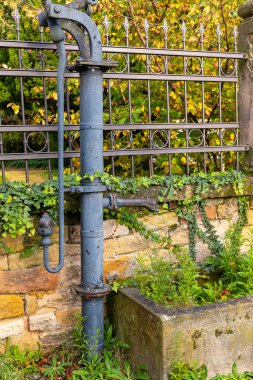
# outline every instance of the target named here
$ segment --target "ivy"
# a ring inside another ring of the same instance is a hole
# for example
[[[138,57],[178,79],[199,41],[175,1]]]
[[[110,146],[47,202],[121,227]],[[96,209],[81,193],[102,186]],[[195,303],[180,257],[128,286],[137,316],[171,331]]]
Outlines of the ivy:
[[[194,259],[196,255],[196,239],[199,238],[206,243],[213,254],[218,255],[222,252],[223,246],[219,240],[215,229],[210,222],[205,211],[205,198],[212,190],[223,194],[226,188],[231,189],[231,185],[238,198],[239,219],[232,229],[231,234],[235,249],[238,249],[240,233],[246,222],[247,200],[243,195],[245,177],[241,172],[232,171],[230,172],[192,175],[188,176],[160,176],[132,178],[125,178],[112,176],[106,173],[97,173],[93,176],[85,175],[84,179],[92,181],[99,179],[107,186],[108,190],[125,194],[139,192],[143,187],[160,186],[158,201],[163,204],[163,208],[168,208],[168,203],[174,199],[181,192],[180,198],[184,198],[184,192],[186,188],[185,199],[177,202],[176,212],[178,216],[188,221],[189,230],[190,254]],[[57,221],[58,198],[57,194],[58,184],[57,179],[38,184],[28,184],[21,182],[8,183],[0,189],[0,234],[4,237],[14,237],[25,234],[34,235],[35,227],[32,215],[37,212],[41,213],[47,211],[53,220]],[[168,238],[162,237],[154,231],[148,228],[144,224],[132,210],[124,208],[114,212],[105,211],[105,217],[115,217],[119,223],[123,224],[156,242],[166,245],[171,242]],[[80,184],[81,177],[76,175],[68,175],[64,177],[65,188]],[[198,213],[202,222],[203,228],[199,226],[196,214]],[[190,197],[187,193],[188,186],[190,190]]]

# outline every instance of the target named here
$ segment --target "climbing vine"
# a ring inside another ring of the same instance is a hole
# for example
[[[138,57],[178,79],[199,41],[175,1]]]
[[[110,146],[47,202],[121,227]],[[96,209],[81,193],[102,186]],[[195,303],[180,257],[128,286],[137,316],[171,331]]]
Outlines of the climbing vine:
[[[243,226],[246,222],[247,199],[243,195],[245,178],[243,174],[235,171],[221,173],[202,174],[187,176],[160,176],[133,178],[124,178],[112,176],[106,173],[102,174],[97,173],[93,176],[83,176],[91,181],[100,178],[109,191],[120,192],[124,194],[131,193],[136,193],[144,187],[159,186],[158,202],[166,209],[171,201],[178,198],[183,200],[177,201],[176,214],[187,221],[189,227],[190,253],[193,258],[196,254],[196,242],[197,236],[206,243],[213,254],[218,255],[222,252],[223,247],[213,226],[210,222],[205,211],[205,198],[211,191],[215,191],[223,195],[227,188],[228,193],[233,188],[234,192],[238,197],[238,203],[239,217],[238,221],[231,230],[231,235],[234,240],[235,247],[239,245],[238,240]],[[34,235],[35,229],[33,214],[47,211],[53,220],[57,220],[58,199],[57,194],[57,179],[39,184],[33,184],[29,185],[22,182],[8,183],[0,189],[0,233],[2,237],[14,237],[25,234]],[[147,227],[144,224],[132,210],[120,209],[114,212],[105,211],[105,218],[112,217],[116,218],[120,224],[124,224],[130,228],[135,230],[147,238],[165,245],[170,243],[169,239],[160,235]],[[79,185],[81,177],[75,175],[69,175],[64,177],[66,189],[72,185]],[[200,228],[196,217],[198,212],[204,228]]]

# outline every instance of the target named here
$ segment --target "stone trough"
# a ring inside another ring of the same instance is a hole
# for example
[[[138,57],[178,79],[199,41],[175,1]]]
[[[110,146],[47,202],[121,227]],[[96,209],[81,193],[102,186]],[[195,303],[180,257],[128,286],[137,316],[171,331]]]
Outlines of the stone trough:
[[[123,340],[130,344],[131,356],[135,365],[145,364],[150,372],[152,380],[168,380],[168,371],[174,362],[183,361],[189,364],[207,364],[209,377],[213,376],[218,373],[229,373],[234,362],[236,362],[239,371],[253,371],[253,296],[246,297],[209,305],[189,308],[182,310],[168,309],[152,301],[140,294],[139,290],[132,288],[125,288],[120,290],[118,294],[112,296],[110,302],[110,311],[116,334]]]

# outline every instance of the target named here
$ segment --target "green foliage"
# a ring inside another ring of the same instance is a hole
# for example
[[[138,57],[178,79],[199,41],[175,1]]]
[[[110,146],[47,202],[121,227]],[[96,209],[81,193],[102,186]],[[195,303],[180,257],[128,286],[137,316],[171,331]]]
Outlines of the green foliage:
[[[204,269],[218,272],[222,281],[224,295],[225,299],[233,297],[238,297],[248,295],[253,293],[253,231],[251,231],[248,238],[242,239],[240,236],[234,237],[234,235],[231,236],[231,231],[228,232],[223,252],[219,256],[207,258],[204,264]],[[241,253],[239,249],[234,246],[234,242],[240,247],[242,243],[246,243],[248,248],[246,253]]]
[[[190,367],[184,363],[181,362],[174,365],[171,371],[170,371],[168,379],[171,380],[207,380],[208,378],[211,380],[248,380],[253,378],[253,372],[249,372],[239,373],[237,367],[235,363],[233,365],[231,374],[226,375],[218,374],[212,378],[208,377],[208,373],[207,369],[205,365],[199,367],[196,365]]]
[[[46,181],[41,184],[28,184],[20,181],[8,183],[1,187],[0,192],[0,232],[1,236],[5,237],[9,236],[13,238],[26,234],[30,235],[34,235],[35,231],[34,221],[31,214],[47,211],[53,220],[56,221],[58,212],[58,198],[57,194],[58,188],[58,181],[56,180]],[[68,175],[65,179],[65,186],[68,187],[72,184],[75,185],[79,184],[80,177]]]
[[[203,305],[218,302],[253,294],[253,230],[248,240],[248,249],[246,253],[242,253],[238,250],[234,250],[232,243],[235,239],[230,230],[227,234],[226,241],[224,248],[217,256],[209,256],[199,268],[195,262],[185,250],[180,249],[176,246],[168,252],[166,258],[160,257],[155,253],[150,257],[140,258],[138,263],[139,267],[134,277],[130,280],[126,280],[122,283],[116,282],[113,286],[113,290],[117,291],[120,286],[136,286],[146,296],[154,301],[169,307],[183,308],[198,305]],[[237,237],[237,241],[242,241]]]
[[[41,185],[30,185],[20,182],[12,182],[14,183],[9,183],[2,187],[0,195],[0,230],[3,237],[9,236],[13,238],[19,235],[23,235],[27,233],[32,236],[35,232],[35,228],[31,213],[37,210],[42,210],[47,209],[51,216],[55,217],[57,201],[56,188],[54,182],[50,183],[45,183]]]
[[[59,378],[73,380],[111,380],[149,380],[150,378],[143,366],[134,370],[125,353],[129,346],[112,335],[112,326],[107,326],[105,333],[105,349],[101,355],[96,355],[87,360],[88,353],[85,340],[82,331],[81,323],[76,326],[75,333],[75,338],[73,346],[62,346],[52,354],[44,356],[41,350],[31,351],[33,350],[27,350],[23,352],[16,346],[8,346],[6,352],[0,355],[0,380],[30,380],[32,375],[43,375],[43,379],[54,380]]]
[[[42,350],[33,350],[35,351],[29,350],[21,351],[18,346],[11,346],[7,344],[6,352],[4,354],[0,354],[0,376],[1,380],[18,380],[29,379],[31,374],[36,374],[40,372],[37,367],[37,363],[42,359],[43,355]]]
[[[117,338],[113,336],[112,326],[106,326],[104,338],[104,343],[105,347],[103,353],[100,355],[93,355],[91,359],[89,350],[87,352],[87,343],[84,338],[83,333],[83,325],[81,317],[76,326],[74,336],[74,345],[75,349],[78,354],[77,360],[78,368],[73,370],[73,380],[80,380],[84,379],[95,380],[102,379],[107,380],[111,379],[126,380],[148,380],[150,379],[145,369],[141,367],[134,370],[130,362],[125,355],[126,351],[129,347],[128,345]],[[87,357],[90,357],[89,361],[87,361]]]
[[[50,363],[44,366],[42,372],[44,375],[48,377],[48,379],[53,380],[54,380],[56,376],[60,376],[65,375],[65,368],[70,366],[70,363],[59,362],[55,357],[53,357]]]
[[[139,259],[139,268],[135,277],[136,285],[144,295],[150,298],[154,301],[170,307],[189,307],[197,303],[201,289],[196,279],[199,277],[194,261],[190,258],[188,253],[174,248],[173,250],[166,259],[160,258],[155,254],[150,257],[150,263],[146,263],[145,258],[143,260]]]
[[[157,200],[163,204],[164,209],[168,207],[168,202],[172,200],[174,196],[183,191],[188,186],[192,186],[192,191],[191,198],[179,202],[176,211],[179,216],[186,219],[189,225],[190,241],[190,253],[194,258],[195,254],[195,237],[197,235],[208,244],[212,252],[217,255],[222,249],[221,243],[219,242],[214,229],[210,223],[205,213],[203,197],[211,190],[221,191],[232,186],[236,195],[243,195],[244,177],[242,173],[234,171],[224,173],[203,174],[188,176],[156,176],[150,177],[128,178],[115,177],[105,173],[101,174],[96,172],[94,176],[83,176],[91,181],[101,177],[103,184],[107,186],[108,190],[125,194],[139,192],[143,187],[160,186],[160,195]],[[27,234],[32,235],[36,232],[32,214],[38,212],[47,211],[55,222],[57,220],[58,206],[58,184],[57,179],[39,184],[28,184],[21,182],[8,183],[1,188],[0,197],[0,234],[4,237],[10,236],[14,238],[19,235]],[[134,229],[144,236],[165,246],[170,244],[169,238],[162,238],[154,231],[149,229],[138,219],[137,214],[126,209],[121,209],[116,212],[110,212],[106,209],[104,213],[105,218],[115,217],[119,222],[128,226],[129,228]],[[234,237],[245,223],[246,201],[243,197],[239,197],[239,210],[240,218],[234,230]],[[67,188],[72,185],[79,185],[81,177],[74,175],[66,175],[64,179],[65,187]],[[196,220],[196,210],[199,209],[205,229],[204,233],[199,227]],[[28,255],[33,252],[27,252]]]

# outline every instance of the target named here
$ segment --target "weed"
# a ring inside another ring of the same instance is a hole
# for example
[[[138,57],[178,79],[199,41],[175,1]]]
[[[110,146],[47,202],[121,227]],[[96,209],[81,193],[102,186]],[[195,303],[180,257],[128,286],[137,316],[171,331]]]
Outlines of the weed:
[[[69,363],[60,362],[54,357],[53,357],[50,363],[44,366],[42,370],[42,373],[47,376],[50,380],[54,380],[56,376],[61,376],[66,374],[65,369],[66,367],[70,367],[71,364]]]
[[[167,258],[159,257],[155,252],[150,256],[148,260],[140,257],[138,261],[139,267],[133,279],[124,281],[124,285],[129,285],[137,287],[146,296],[155,301],[168,307],[183,308],[195,305],[203,305],[223,301],[248,295],[253,294],[253,230],[248,239],[243,239],[235,235],[234,231],[228,231],[223,251],[216,256],[209,256],[200,268],[188,254],[186,250],[176,247],[168,253]],[[247,253],[241,253],[235,245],[235,239],[238,245],[247,240],[248,248]],[[208,281],[212,272],[216,272],[216,276],[215,280]],[[117,290],[121,283],[113,284],[113,289]]]
[[[168,380],[207,380],[208,376],[208,372],[205,365],[198,367],[197,365],[189,366],[184,363],[180,362],[175,364],[171,370],[168,376]],[[236,366],[235,362],[232,367],[232,372],[228,375],[217,374],[217,375],[208,379],[213,380],[249,380],[253,378],[253,372],[249,372],[239,373]]]
[[[7,346],[5,354],[0,355],[0,380],[18,380],[25,379],[29,378],[29,375],[39,373],[38,366],[37,368],[37,363],[42,359],[43,355],[41,349],[35,350],[29,350],[21,351],[18,346],[10,346],[7,341]]]

